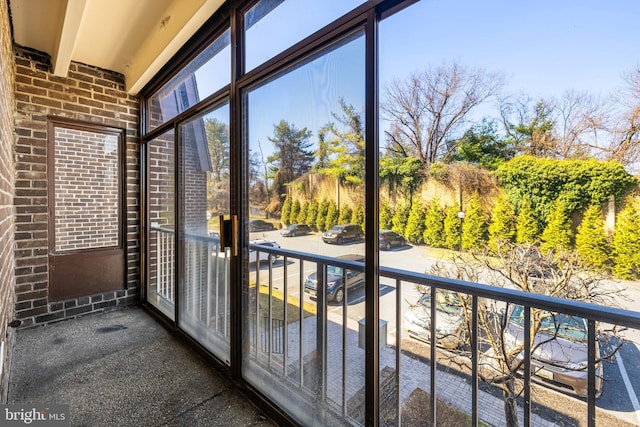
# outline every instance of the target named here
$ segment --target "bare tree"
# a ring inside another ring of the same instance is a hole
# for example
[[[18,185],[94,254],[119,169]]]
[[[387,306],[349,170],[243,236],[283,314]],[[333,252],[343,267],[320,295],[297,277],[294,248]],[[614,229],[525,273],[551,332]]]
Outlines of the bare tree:
[[[454,62],[411,74],[407,79],[395,79],[386,90],[386,99],[381,106],[385,119],[390,122],[390,128],[385,131],[388,151],[397,156],[404,157],[415,156],[427,167],[437,160],[449,158],[456,148],[456,142],[459,138],[457,133],[467,117],[470,111],[498,92],[503,85],[504,77],[498,73],[489,73],[482,69],[471,69]]]
[[[569,252],[542,255],[531,246],[504,244],[499,247],[498,255],[494,257],[478,256],[473,259],[459,255],[450,263],[438,263],[430,272],[436,275],[474,282],[484,282],[494,286],[519,289],[528,292],[580,301],[609,305],[614,305],[623,295],[617,287],[607,286],[604,276],[587,270],[579,257]],[[521,375],[524,365],[524,322],[522,318],[523,308],[507,301],[485,300],[478,304],[479,346],[481,352],[479,373],[481,380],[502,389],[506,424],[510,427],[518,427],[517,408],[517,399],[524,391]],[[571,334],[572,346],[586,345],[586,320],[577,317],[531,307],[530,344],[531,355],[540,359],[552,347],[562,347],[567,334]],[[452,360],[467,369],[471,368],[468,350],[471,334],[471,302],[469,296],[458,294],[453,300],[459,305],[462,314],[460,331],[456,336],[458,347],[454,352],[459,356]],[[601,343],[597,364],[612,357],[623,344],[615,327],[600,336],[609,336],[608,344]],[[566,362],[566,370],[587,371],[581,359]],[[451,342],[451,338],[438,332],[438,342]],[[532,366],[532,374],[543,375],[542,368]],[[429,293],[429,289],[418,289],[423,293]],[[603,378],[598,378],[597,382],[601,384]],[[574,348],[574,355],[579,352]]]
[[[628,165],[640,161],[640,65],[624,76],[626,87],[618,96],[618,101],[622,108],[622,112],[613,129],[613,134],[612,141],[607,150],[607,160],[616,160],[625,165]]]
[[[594,155],[601,155],[602,148],[598,137],[600,132],[606,129],[608,122],[608,110],[606,102],[585,91],[581,92],[570,90],[565,92],[555,104],[556,108],[556,121],[557,141],[555,149],[556,157],[562,159],[585,159]]]

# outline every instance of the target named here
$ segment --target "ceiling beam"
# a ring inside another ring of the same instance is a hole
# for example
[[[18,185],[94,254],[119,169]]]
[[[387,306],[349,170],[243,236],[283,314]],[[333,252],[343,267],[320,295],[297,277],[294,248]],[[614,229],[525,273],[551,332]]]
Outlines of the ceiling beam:
[[[66,76],[71,62],[75,47],[79,34],[79,29],[89,0],[67,0],[66,9],[64,14],[64,18],[60,35],[56,43],[52,56],[53,71],[56,76]]]

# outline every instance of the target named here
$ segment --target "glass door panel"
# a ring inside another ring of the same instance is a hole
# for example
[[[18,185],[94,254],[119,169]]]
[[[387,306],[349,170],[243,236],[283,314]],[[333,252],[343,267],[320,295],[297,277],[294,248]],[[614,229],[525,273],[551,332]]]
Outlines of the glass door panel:
[[[346,417],[357,423],[364,423],[365,351],[359,344],[359,329],[365,315],[364,281],[364,167],[365,45],[362,33],[356,33],[267,82],[251,88],[244,94],[246,121],[244,138],[248,159],[247,174],[244,178],[244,227],[243,278],[243,376],[304,425],[334,425]],[[277,253],[279,248],[296,252],[286,255]]]
[[[176,248],[175,237],[175,164],[174,131],[172,130],[154,139],[147,144],[148,162],[147,166],[149,207],[149,218],[150,224],[148,244],[149,259],[147,289],[147,301],[173,321],[175,316],[175,252]]]
[[[179,326],[221,359],[229,363],[230,329],[229,279],[230,275],[230,253],[220,242],[219,218],[230,214],[229,136],[229,108],[226,104],[179,125],[181,194],[179,252],[182,259],[179,286]]]

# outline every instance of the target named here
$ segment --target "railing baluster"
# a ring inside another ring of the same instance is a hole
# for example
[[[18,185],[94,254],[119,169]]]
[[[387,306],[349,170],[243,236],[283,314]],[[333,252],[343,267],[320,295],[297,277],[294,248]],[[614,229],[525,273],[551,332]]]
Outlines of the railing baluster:
[[[348,298],[347,275],[347,268],[342,268],[343,276],[343,281],[344,295],[342,303],[343,312],[342,321],[343,325],[342,332],[342,405],[343,414],[347,414],[347,397],[346,393],[347,383],[347,374],[346,370],[347,364],[347,302]]]
[[[396,366],[396,396],[397,400],[396,404],[397,418],[397,425],[402,425],[402,410],[401,387],[401,349],[402,331],[401,324],[402,326],[401,308],[402,300],[401,281],[398,279],[395,280],[396,286],[396,344],[395,348]]]
[[[304,386],[304,319],[303,315],[304,311],[303,307],[304,303],[304,260],[301,259],[299,265],[299,286],[300,302],[301,300],[299,311],[300,311],[299,340],[299,360],[300,382],[300,388],[302,389]]]
[[[471,336],[471,353],[472,375],[471,379],[472,395],[472,427],[478,427],[478,396],[479,392],[478,387],[478,297],[474,294],[472,297],[472,313]]]
[[[437,338],[436,333],[436,287],[432,285],[430,287],[431,298],[430,309],[430,346],[431,366],[430,389],[430,398],[431,412],[430,423],[432,427],[436,426],[437,415],[436,412],[436,358],[436,342]]]
[[[288,291],[287,263],[287,258],[288,257],[284,256],[283,277],[283,287],[284,311],[283,318],[284,316],[283,335],[283,376],[285,379],[287,375],[288,355]],[[302,306],[302,302],[300,302],[299,306]]]
[[[524,310],[524,426],[527,427],[531,425],[531,368],[531,307],[525,305]]]
[[[596,338],[596,330],[595,321],[592,319],[588,319],[588,329],[587,346],[588,344],[587,356],[588,360],[587,365],[587,380],[588,386],[587,409],[587,417],[588,427],[595,427],[596,423],[596,414],[595,412],[596,404],[596,347],[597,343]]]

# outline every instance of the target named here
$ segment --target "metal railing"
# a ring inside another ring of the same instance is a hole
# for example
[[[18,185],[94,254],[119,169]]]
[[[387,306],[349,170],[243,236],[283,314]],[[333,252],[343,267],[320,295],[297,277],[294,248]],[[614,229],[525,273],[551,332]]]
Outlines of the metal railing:
[[[349,331],[348,307],[348,288],[342,302],[341,319],[327,317],[328,300],[324,291],[328,266],[342,267],[344,281],[347,270],[364,272],[364,263],[355,262],[264,246],[252,245],[250,249],[281,257],[282,265],[274,266],[269,259],[267,272],[257,269],[255,282],[260,283],[260,275],[266,273],[268,294],[274,298],[288,300],[288,294],[295,290],[300,296],[304,296],[304,264],[314,263],[318,280],[316,306],[317,327],[306,332],[303,312],[304,298],[300,297],[299,312],[299,326],[289,328],[286,318],[279,332],[285,345],[292,341],[301,343],[295,355],[286,348],[279,354],[254,347],[254,357],[262,356],[268,362],[264,365],[273,373],[273,382],[280,381],[288,387],[294,385],[303,391],[307,383],[304,373],[305,357],[304,341],[309,342],[306,335],[315,334],[315,346],[311,346],[311,350],[319,351],[315,358],[317,377],[311,381],[315,387],[311,396],[342,417],[354,419],[354,415],[348,412],[354,394],[348,391],[347,381],[350,376],[347,360],[348,353],[356,351],[354,342],[348,338],[356,331]],[[392,283],[395,288],[396,335],[401,334],[403,290],[416,285],[428,287],[434,302],[437,290],[451,291],[469,296],[471,300],[470,308],[471,330],[469,355],[471,367],[471,418],[473,426],[479,424],[480,339],[482,332],[479,327],[479,300],[486,299],[524,306],[524,355],[522,380],[524,385],[521,413],[525,426],[534,425],[531,400],[532,376],[530,336],[533,308],[555,313],[561,313],[586,319],[588,327],[588,358],[586,370],[588,377],[588,393],[586,399],[588,426],[594,426],[596,418],[596,367],[599,362],[595,350],[597,344],[596,323],[604,323],[640,330],[640,313],[616,308],[568,300],[499,287],[450,279],[386,267],[379,267],[380,282]],[[437,363],[431,362],[430,367],[429,383],[431,415],[431,425],[437,425],[436,402],[439,398],[437,383]],[[396,339],[394,345],[386,348],[395,352],[395,379],[397,388],[402,389],[403,376],[413,374],[403,371],[402,361],[404,352],[400,339]],[[335,366],[327,366],[328,353],[335,350],[335,342],[328,343],[328,335],[334,335],[337,324],[340,328],[342,362]],[[328,393],[328,386],[337,376],[328,374],[340,367],[341,391],[338,395]],[[276,267],[284,270],[281,281],[282,295],[274,297],[273,271]],[[292,285],[287,270],[295,259],[299,264],[299,276]],[[430,337],[437,337],[435,304],[431,304],[431,312]],[[395,395],[398,415],[393,422],[399,424],[403,398],[398,391]],[[298,369],[300,373],[293,382],[287,372],[287,368],[299,363]],[[430,361],[436,361],[436,346],[430,346]],[[271,299],[264,317],[272,318]],[[267,335],[271,337],[275,331],[268,329]],[[260,306],[256,305],[256,312],[260,312]],[[354,421],[364,422],[357,417]],[[291,333],[299,335],[292,338]],[[279,371],[273,370],[274,364]]]
[[[265,260],[249,266],[248,296],[243,314],[249,350],[246,354],[273,386],[273,399],[285,409],[309,414],[315,420],[321,419],[326,423],[365,423],[362,412],[364,405],[364,378],[354,375],[354,366],[364,366],[364,351],[358,344],[362,332],[357,321],[349,318],[351,288],[345,287],[344,299],[330,307],[326,290],[329,266],[342,268],[342,282],[347,283],[347,271],[364,272],[364,263],[259,245],[249,245],[249,251],[256,251],[248,259]],[[520,410],[525,426],[535,425],[531,401],[532,376],[530,334],[532,308],[586,318],[588,327],[588,357],[586,369],[588,377],[588,391],[586,399],[587,424],[594,427],[596,418],[596,367],[599,362],[595,350],[597,344],[596,323],[606,323],[640,330],[640,313],[592,304],[571,301],[509,289],[433,276],[393,268],[379,267],[380,281],[394,288],[396,337],[386,346],[386,335],[380,354],[392,354],[395,365],[390,370],[390,379],[384,380],[395,389],[395,417],[393,423],[399,424],[406,395],[401,391],[406,377],[424,374],[410,371],[402,341],[403,299],[407,289],[417,286],[427,287],[434,302],[438,290],[457,292],[470,297],[470,327],[469,348],[471,389],[469,414],[474,426],[480,422],[479,389],[481,349],[479,345],[482,333],[479,323],[479,303],[483,298],[524,306],[523,397]],[[186,289],[181,290],[185,313],[203,322],[206,327],[229,335],[229,304],[210,304],[213,294],[228,301],[229,295],[228,281],[212,273],[212,259],[218,259],[228,269],[228,252],[219,252],[219,239],[187,234],[184,244]],[[173,231],[157,227],[152,230],[157,233],[157,292],[169,301],[174,302],[173,280],[175,260]],[[439,398],[438,376],[436,346],[430,346],[429,363],[423,378],[429,390],[431,425],[437,425],[436,402]],[[304,292],[309,268],[315,273],[317,282],[315,300]],[[437,337],[437,320],[435,304],[431,304],[430,337]],[[355,365],[351,359],[355,355],[358,361]],[[274,272],[282,270],[276,280]]]

